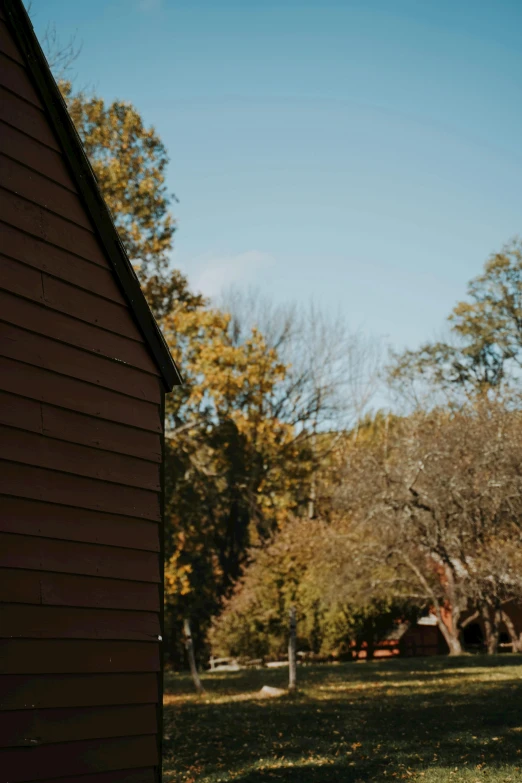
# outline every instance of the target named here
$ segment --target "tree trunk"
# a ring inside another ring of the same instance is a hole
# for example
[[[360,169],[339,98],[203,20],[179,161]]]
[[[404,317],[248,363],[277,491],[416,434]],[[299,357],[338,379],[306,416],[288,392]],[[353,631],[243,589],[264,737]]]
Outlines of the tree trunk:
[[[496,654],[498,650],[500,631],[500,612],[497,610],[493,610],[487,605],[481,608],[481,613],[484,624],[486,639],[486,645],[487,653],[491,655]]]
[[[184,623],[185,645],[190,669],[193,681],[197,692],[201,695],[205,692],[199,677],[196,664],[193,641],[191,631],[189,618],[185,618]]]
[[[289,617],[289,640],[288,649],[289,671],[289,691],[295,691],[297,686],[296,685],[297,663],[296,659],[297,655],[296,644],[296,612],[295,607],[291,607]]]
[[[316,492],[316,476],[315,469],[314,467],[311,479],[310,493],[309,497],[308,506],[308,518],[311,520],[315,518]],[[312,445],[315,458],[316,450],[316,428],[317,424],[314,420],[313,426]]]
[[[375,646],[375,637],[373,631],[370,631],[367,636],[366,643],[367,661],[372,661],[374,658],[376,644]]]
[[[439,616],[437,619],[438,626],[448,646],[450,656],[458,656],[463,654],[463,651],[459,631],[455,632],[452,628],[451,631],[445,624]]]
[[[512,651],[518,653],[522,652],[522,633],[518,636],[513,622],[509,616],[505,611],[501,611],[501,619],[505,625],[512,643]]]
[[[311,520],[315,518],[315,511],[316,489],[316,479],[315,474],[312,476],[311,483],[310,492],[308,504],[308,518]]]

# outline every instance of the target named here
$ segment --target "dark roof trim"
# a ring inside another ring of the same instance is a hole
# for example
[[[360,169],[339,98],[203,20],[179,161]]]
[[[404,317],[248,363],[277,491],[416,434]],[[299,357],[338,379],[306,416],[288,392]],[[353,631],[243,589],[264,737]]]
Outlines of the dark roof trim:
[[[78,134],[33,29],[32,24],[21,0],[4,0],[3,4],[7,19],[46,109],[54,131],[61,144],[76,185],[96,229],[98,236],[111,264],[140,329],[157,364],[168,391],[182,383],[181,376],[162,334],[149,308],[139,282],[114,225],[110,212],[104,200]]]

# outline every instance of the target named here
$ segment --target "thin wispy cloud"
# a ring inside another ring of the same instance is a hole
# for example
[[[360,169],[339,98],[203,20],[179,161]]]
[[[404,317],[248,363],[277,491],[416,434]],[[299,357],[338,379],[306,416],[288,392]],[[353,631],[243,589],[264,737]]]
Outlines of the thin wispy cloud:
[[[151,12],[159,10],[163,4],[163,0],[138,0],[138,10],[145,12]]]
[[[260,272],[268,270],[276,261],[271,255],[255,250],[250,250],[231,256],[220,256],[206,255],[198,258],[184,265],[186,271],[191,281],[193,288],[210,297],[218,296],[222,291],[233,285],[249,284],[255,281]]]

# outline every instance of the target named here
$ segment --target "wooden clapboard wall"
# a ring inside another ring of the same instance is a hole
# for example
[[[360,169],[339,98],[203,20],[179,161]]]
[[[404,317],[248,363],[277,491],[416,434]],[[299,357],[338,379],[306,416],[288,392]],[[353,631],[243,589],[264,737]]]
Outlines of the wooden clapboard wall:
[[[0,783],[30,781],[153,783],[159,778],[161,738],[161,680],[160,647],[162,596],[161,487],[164,381],[114,272],[77,187],[70,166],[8,17],[8,3],[0,2],[0,748]]]

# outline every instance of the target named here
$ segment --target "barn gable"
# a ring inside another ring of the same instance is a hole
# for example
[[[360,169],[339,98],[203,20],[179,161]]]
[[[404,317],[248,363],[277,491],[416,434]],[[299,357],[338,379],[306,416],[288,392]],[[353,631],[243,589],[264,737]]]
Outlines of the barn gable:
[[[3,163],[2,180],[10,183],[14,192],[23,197],[40,194],[46,206],[58,219],[47,216],[45,224],[37,227],[51,242],[59,236],[58,246],[71,250],[94,263],[110,266],[121,293],[160,371],[168,390],[182,381],[169,350],[147,304],[136,275],[129,261],[97,184],[96,179],[62,97],[45,59],[21,0],[2,0],[3,21],[1,35],[2,69],[2,114],[9,117],[9,127],[3,129],[2,146],[14,160]],[[20,160],[33,171],[20,170],[15,161]],[[26,225],[30,215],[18,215],[19,221]],[[23,206],[12,204],[10,208],[23,213]],[[22,139],[17,131],[28,135],[30,139]],[[16,98],[30,105],[22,108]],[[41,143],[48,147],[42,151]],[[74,224],[66,226],[64,220]]]
[[[162,490],[164,395],[180,377],[143,296],[20,0],[0,0],[0,767],[2,781],[155,783],[161,776],[163,556],[163,501]]]

